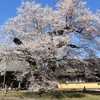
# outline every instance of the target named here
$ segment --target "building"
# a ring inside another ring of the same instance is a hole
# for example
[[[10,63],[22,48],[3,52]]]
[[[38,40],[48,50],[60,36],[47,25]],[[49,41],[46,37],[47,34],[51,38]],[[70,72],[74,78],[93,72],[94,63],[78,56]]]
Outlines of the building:
[[[21,72],[25,69],[28,68],[29,64],[28,63],[24,61],[20,61],[10,60],[9,62],[5,63],[1,60],[0,63],[0,73],[1,71],[0,80],[0,85],[2,88],[4,84],[7,84],[9,87],[13,82],[14,87],[18,87],[18,83],[20,82],[16,79],[16,77],[15,73],[20,72]]]
[[[84,82],[95,82],[100,81],[100,60],[99,58],[97,59],[88,59],[80,60],[72,59],[74,60],[70,59],[72,60],[64,59],[66,60],[60,60],[58,63],[58,68],[56,69],[56,73],[58,81],[61,83],[76,83],[81,82],[79,83]]]
[[[96,59],[87,59],[81,60],[73,59],[67,60],[69,59],[58,60],[57,62],[57,66],[55,72],[56,77],[59,82],[62,83],[76,83],[80,82],[78,83],[85,82],[95,82],[100,81],[100,59],[98,58]],[[7,63],[4,64],[6,64],[5,67],[1,67],[3,66],[3,62],[1,59],[0,64],[0,73],[2,70],[3,75],[2,73],[0,77],[0,82],[1,86],[3,84],[8,84],[10,86],[12,83],[13,81],[15,87],[19,87],[18,86],[19,81],[17,80],[16,79],[15,72],[22,72],[23,70],[28,68],[29,66],[30,65],[26,62],[25,61],[11,60]]]

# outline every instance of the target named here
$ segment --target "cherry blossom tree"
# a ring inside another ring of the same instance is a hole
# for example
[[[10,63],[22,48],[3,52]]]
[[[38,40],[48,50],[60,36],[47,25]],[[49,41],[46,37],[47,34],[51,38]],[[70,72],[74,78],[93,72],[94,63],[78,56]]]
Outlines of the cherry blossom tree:
[[[9,56],[9,59],[15,59],[28,62],[30,66],[29,68],[23,70],[22,78],[27,77],[27,79],[31,81],[31,83],[30,87],[34,90],[34,87],[46,87],[50,88],[54,86],[55,85],[51,85],[56,82],[55,80],[56,76],[54,72],[55,72],[55,68],[57,67],[57,61],[59,61],[59,59],[70,59],[91,58],[95,58],[97,52],[100,48],[100,13],[99,9],[94,15],[90,9],[85,7],[86,3],[81,0],[59,0],[56,5],[56,9],[54,10],[51,8],[47,6],[43,8],[40,4],[36,4],[33,0],[33,2],[26,1],[28,2],[22,2],[22,5],[18,8],[17,9],[17,16],[14,17],[7,20],[3,26],[1,26],[0,43],[0,56],[4,58],[8,56]],[[13,57],[9,55],[14,54],[18,57]]]

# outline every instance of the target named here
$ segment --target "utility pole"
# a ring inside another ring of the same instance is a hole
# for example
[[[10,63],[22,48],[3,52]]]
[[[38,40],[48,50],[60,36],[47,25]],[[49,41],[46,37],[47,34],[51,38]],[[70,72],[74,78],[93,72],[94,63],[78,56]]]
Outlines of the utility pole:
[[[4,76],[3,85],[4,93],[7,93],[7,88],[6,81],[6,77],[7,65],[7,61],[8,61],[6,56],[5,61],[5,65]]]

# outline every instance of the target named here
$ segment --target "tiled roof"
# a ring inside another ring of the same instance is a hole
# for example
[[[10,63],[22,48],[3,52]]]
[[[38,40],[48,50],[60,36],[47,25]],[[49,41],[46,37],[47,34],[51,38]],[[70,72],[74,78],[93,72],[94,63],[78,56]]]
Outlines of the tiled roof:
[[[6,65],[5,63],[6,66],[3,66],[3,62],[1,60],[0,65],[0,72],[1,70],[10,71],[21,71],[27,68],[28,68],[29,64],[27,62],[23,61],[18,61],[13,60],[9,61]]]

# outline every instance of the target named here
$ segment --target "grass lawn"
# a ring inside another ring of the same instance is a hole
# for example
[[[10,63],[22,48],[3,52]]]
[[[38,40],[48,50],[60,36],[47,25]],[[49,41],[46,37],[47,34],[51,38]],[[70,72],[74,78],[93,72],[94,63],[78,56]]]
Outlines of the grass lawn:
[[[7,92],[9,93],[5,94],[0,93],[0,100],[100,100],[100,96],[98,95],[93,95],[84,93],[74,92],[58,92],[48,93],[44,93],[40,95],[38,93],[32,92]]]

